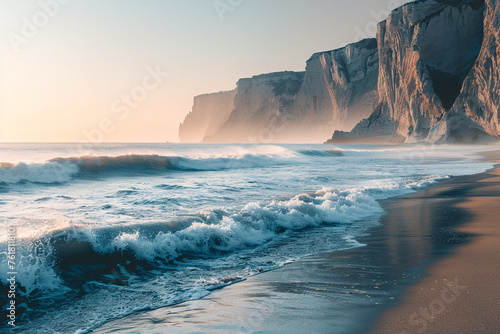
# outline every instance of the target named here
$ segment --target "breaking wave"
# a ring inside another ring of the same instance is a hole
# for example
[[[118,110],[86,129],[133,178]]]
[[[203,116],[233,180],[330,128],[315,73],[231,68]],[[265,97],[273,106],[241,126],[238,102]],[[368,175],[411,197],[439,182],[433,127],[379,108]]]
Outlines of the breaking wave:
[[[79,167],[73,164],[69,164],[53,162],[39,163],[33,163],[29,164],[22,162],[16,164],[4,163],[0,165],[0,184],[13,184],[22,182],[43,183],[47,184],[56,183],[60,183],[70,181],[73,177],[79,173]]]
[[[176,156],[142,155],[102,156],[97,157],[89,156],[74,158],[56,158],[40,163],[30,163],[20,162],[16,164],[8,163],[0,163],[0,184],[31,183],[47,184],[68,182],[77,177],[94,177],[98,175],[123,175],[129,173],[151,173],[177,170],[182,171],[215,171],[232,169],[266,167],[285,164],[290,158],[294,156],[292,152],[285,152],[285,154],[256,154],[224,155],[195,158]]]
[[[316,227],[348,224],[382,212],[381,208],[377,200],[418,188],[433,182],[433,177],[416,181],[409,181],[381,186],[343,190],[328,188],[309,194],[301,194],[285,199],[276,199],[266,203],[250,203],[237,211],[213,210],[198,211],[190,220],[151,225],[141,224],[133,226],[112,226],[96,228],[69,226],[58,231],[53,231],[21,241],[25,254],[21,255],[19,281],[27,292],[52,290],[57,286],[68,284],[73,285],[79,280],[83,278],[82,284],[96,278],[94,271],[89,278],[84,275],[100,266],[114,266],[133,261],[143,262],[142,267],[149,265],[153,268],[182,260],[216,257],[259,246],[287,233]],[[79,264],[78,275],[69,274],[65,271],[75,267]]]
[[[32,163],[20,162],[15,164],[11,163],[0,163],[0,184],[32,183],[49,184],[68,182],[75,178],[82,177],[94,177],[98,175],[122,175],[128,173],[151,173],[177,170],[178,171],[215,171],[233,169],[267,167],[288,164],[292,158],[301,158],[296,153],[283,149],[276,151],[268,151],[253,153],[230,154],[200,157],[165,156],[157,155],[141,155],[135,154],[116,156],[88,156],[64,158],[56,158],[43,162]],[[328,150],[303,150],[296,152],[300,155],[307,157],[339,157],[343,155],[341,150],[332,149]]]

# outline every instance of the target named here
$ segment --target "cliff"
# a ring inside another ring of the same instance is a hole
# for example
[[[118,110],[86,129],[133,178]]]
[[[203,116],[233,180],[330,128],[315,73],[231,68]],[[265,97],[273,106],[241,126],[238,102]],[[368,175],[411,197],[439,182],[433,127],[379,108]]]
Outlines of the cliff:
[[[240,79],[237,84],[236,93],[233,102],[233,108],[227,120],[213,135],[209,135],[204,138],[205,142],[274,142],[278,134],[281,138],[286,131],[289,124],[293,119],[289,118],[292,114],[294,100],[304,80],[304,72],[279,72],[256,76],[246,79]]]
[[[461,1],[442,1],[429,0],[410,3],[393,11],[386,21],[379,23],[377,36],[380,61],[378,85],[378,104],[370,117],[362,121],[349,133],[336,131],[329,143],[378,141],[385,142],[472,142],[498,140],[498,93],[498,6],[496,1],[489,0],[486,7],[483,0]]]
[[[369,116],[377,99],[378,58],[377,43],[376,39],[367,39],[336,50],[314,54],[307,62],[305,81],[298,95],[295,105],[297,114],[321,115],[330,124],[330,128],[344,130],[350,130],[362,119]]]
[[[472,69],[465,80],[460,94],[446,122],[446,136],[449,142],[473,142],[482,139],[488,139],[488,135],[495,138],[500,136],[500,115],[499,111],[500,105],[500,2],[496,0],[486,0],[487,7],[484,28],[484,37],[480,53]],[[463,122],[469,123],[472,127],[464,128]]]
[[[315,54],[307,61],[305,72],[281,72],[261,75],[239,80],[233,97],[217,95],[217,104],[211,99],[196,97],[193,109],[180,128],[180,137],[182,142],[315,142],[321,142],[336,129],[350,130],[357,123],[370,114],[377,97],[378,58],[376,39],[368,39],[339,49]],[[228,117],[221,123],[222,116],[215,121],[211,117],[228,114]],[[212,124],[211,131],[207,131],[207,123]]]
[[[180,129],[181,141],[230,142],[320,142],[334,133],[329,143],[413,143],[417,142],[452,143],[498,141],[500,136],[499,114],[500,92],[500,0],[423,0],[409,3],[393,11],[386,20],[378,24],[377,39],[367,39],[340,49],[314,54],[306,63],[305,72],[283,72],[261,75],[238,81],[235,91],[195,98],[195,105]]]
[[[184,121],[179,128],[179,135],[181,142],[201,142],[207,136],[214,134],[228,119],[234,105],[234,98],[237,92],[236,90],[232,90],[232,91],[201,95],[194,98],[194,102],[192,110],[186,117]]]

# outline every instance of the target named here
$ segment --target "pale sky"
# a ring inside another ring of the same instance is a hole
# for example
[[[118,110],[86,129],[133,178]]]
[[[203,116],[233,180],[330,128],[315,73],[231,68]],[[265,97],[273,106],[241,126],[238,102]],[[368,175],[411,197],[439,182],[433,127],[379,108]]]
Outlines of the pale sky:
[[[337,48],[366,37],[375,37],[376,22],[385,18],[389,10],[404,4],[404,0],[357,0],[349,1],[327,0],[38,0],[0,0],[0,142],[153,142],[178,141],[178,125],[191,109],[194,95],[233,89],[238,79],[264,73],[287,70],[304,71],[306,60],[314,53]]]

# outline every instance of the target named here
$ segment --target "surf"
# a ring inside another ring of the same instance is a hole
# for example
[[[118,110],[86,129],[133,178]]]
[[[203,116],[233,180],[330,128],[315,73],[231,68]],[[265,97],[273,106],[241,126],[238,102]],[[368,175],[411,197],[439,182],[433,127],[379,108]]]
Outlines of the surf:
[[[23,162],[13,163],[0,163],[0,184],[32,183],[45,184],[54,184],[68,182],[76,178],[81,178],[113,176],[124,176],[128,174],[138,174],[159,173],[173,171],[195,172],[200,171],[220,171],[224,170],[275,166],[289,163],[294,154],[272,154],[266,153],[258,154],[246,153],[241,155],[233,154],[224,154],[201,157],[170,156],[135,154],[116,156],[93,156],[71,157],[67,158],[59,157],[43,162],[27,163]]]

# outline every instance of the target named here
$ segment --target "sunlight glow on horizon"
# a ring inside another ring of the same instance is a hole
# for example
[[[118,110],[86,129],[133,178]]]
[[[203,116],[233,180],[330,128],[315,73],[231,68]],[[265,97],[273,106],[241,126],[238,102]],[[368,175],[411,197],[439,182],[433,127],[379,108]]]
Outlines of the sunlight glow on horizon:
[[[221,21],[212,0],[149,0],[145,1],[123,0],[72,0],[51,9],[53,15],[33,31],[26,27],[28,21],[41,20],[42,3],[53,5],[57,0],[26,0],[18,1],[0,0],[0,142],[85,142],[97,129],[103,133],[99,138],[102,142],[178,142],[178,126],[191,109],[194,96],[202,94],[234,89],[238,78],[286,70],[303,71],[307,60],[313,53],[338,48],[359,38],[359,30],[367,30],[367,24],[375,21],[376,16],[387,11],[388,0],[360,0],[354,3],[324,0],[261,0],[245,1],[224,14]],[[150,69],[158,66],[169,75],[153,89],[141,89]],[[130,94],[135,95],[133,106],[127,114],[116,112],[116,101]],[[23,36],[23,31],[32,33],[25,43],[19,43],[19,53],[12,46],[12,35]]]

